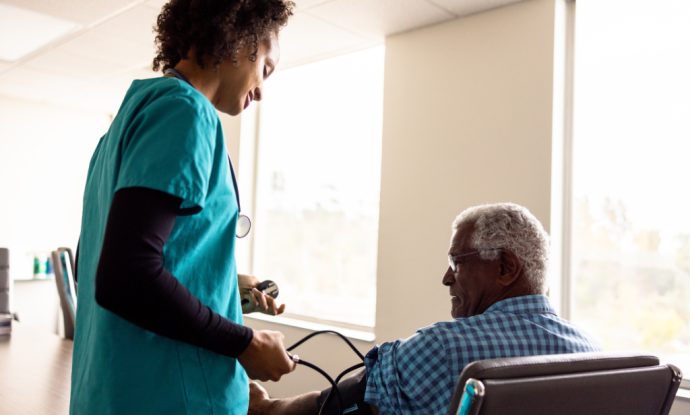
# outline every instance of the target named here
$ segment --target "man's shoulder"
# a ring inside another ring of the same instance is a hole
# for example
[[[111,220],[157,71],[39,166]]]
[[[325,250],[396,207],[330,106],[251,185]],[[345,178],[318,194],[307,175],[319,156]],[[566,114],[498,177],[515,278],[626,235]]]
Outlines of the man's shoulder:
[[[489,328],[497,324],[497,322],[514,319],[516,316],[500,311],[493,311],[495,312],[486,313],[470,317],[453,319],[453,320],[437,322],[429,326],[417,330],[417,333],[425,335],[433,335],[437,336],[449,332],[466,332],[477,333],[484,328]]]
[[[594,335],[581,327],[567,320],[561,318],[551,309],[539,305],[537,301],[525,306],[525,299],[521,299],[523,305],[515,301],[510,302],[507,307],[493,307],[482,314],[466,318],[459,318],[449,321],[438,322],[418,330],[416,334],[429,338],[434,338],[442,341],[448,345],[465,348],[474,343],[485,346],[489,344],[511,344],[509,345],[543,343],[544,347],[555,345],[565,350],[580,351],[595,351],[601,348],[599,339]],[[517,303],[520,310],[515,309]]]
[[[460,318],[448,321],[437,322],[431,325],[418,329],[414,335],[404,340],[408,341],[425,342],[430,341],[439,342],[448,345],[461,339],[465,343],[472,340],[485,337],[492,325],[496,324],[497,319],[502,319],[502,315],[493,315],[489,316],[484,314],[467,318]]]

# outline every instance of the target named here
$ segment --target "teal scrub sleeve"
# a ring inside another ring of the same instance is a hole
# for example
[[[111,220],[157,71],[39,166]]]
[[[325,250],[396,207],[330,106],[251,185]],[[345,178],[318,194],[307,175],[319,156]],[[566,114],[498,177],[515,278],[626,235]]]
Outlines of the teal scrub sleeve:
[[[145,187],[164,192],[183,199],[181,209],[203,208],[208,188],[213,162],[217,126],[208,110],[184,96],[158,98],[142,108],[132,121],[122,149],[120,169],[115,190],[130,187]]]

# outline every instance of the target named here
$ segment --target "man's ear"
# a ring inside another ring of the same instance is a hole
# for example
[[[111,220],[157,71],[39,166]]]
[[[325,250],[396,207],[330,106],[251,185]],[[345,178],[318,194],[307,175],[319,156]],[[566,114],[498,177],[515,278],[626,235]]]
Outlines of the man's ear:
[[[521,273],[522,265],[520,260],[515,253],[509,250],[505,249],[501,250],[499,259],[500,263],[500,273],[498,277],[498,283],[506,287],[512,285],[517,280]]]

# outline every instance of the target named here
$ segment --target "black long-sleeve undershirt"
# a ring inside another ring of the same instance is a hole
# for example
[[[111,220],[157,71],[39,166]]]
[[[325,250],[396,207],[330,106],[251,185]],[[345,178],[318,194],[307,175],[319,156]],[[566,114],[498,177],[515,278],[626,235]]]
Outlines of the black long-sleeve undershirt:
[[[181,214],[180,207],[182,199],[166,193],[147,188],[133,187],[119,190],[114,196],[108,218],[102,250],[97,270],[95,296],[98,304],[124,319],[140,327],[165,337],[183,342],[231,357],[237,357],[244,351],[253,339],[253,330],[237,324],[212,311],[179,282],[163,265],[163,248],[170,236],[177,216]]]

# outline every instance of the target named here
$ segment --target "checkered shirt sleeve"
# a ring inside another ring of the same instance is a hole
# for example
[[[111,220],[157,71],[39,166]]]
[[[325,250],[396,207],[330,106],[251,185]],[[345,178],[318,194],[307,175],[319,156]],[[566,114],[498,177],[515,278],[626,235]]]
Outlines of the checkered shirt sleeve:
[[[365,362],[367,366],[367,390],[365,400],[378,407],[380,415],[391,414],[408,414],[437,413],[445,403],[438,401],[438,385],[439,377],[449,377],[447,356],[443,342],[436,338],[433,333],[425,333],[423,330],[408,338],[389,343],[385,343],[368,353]]]

